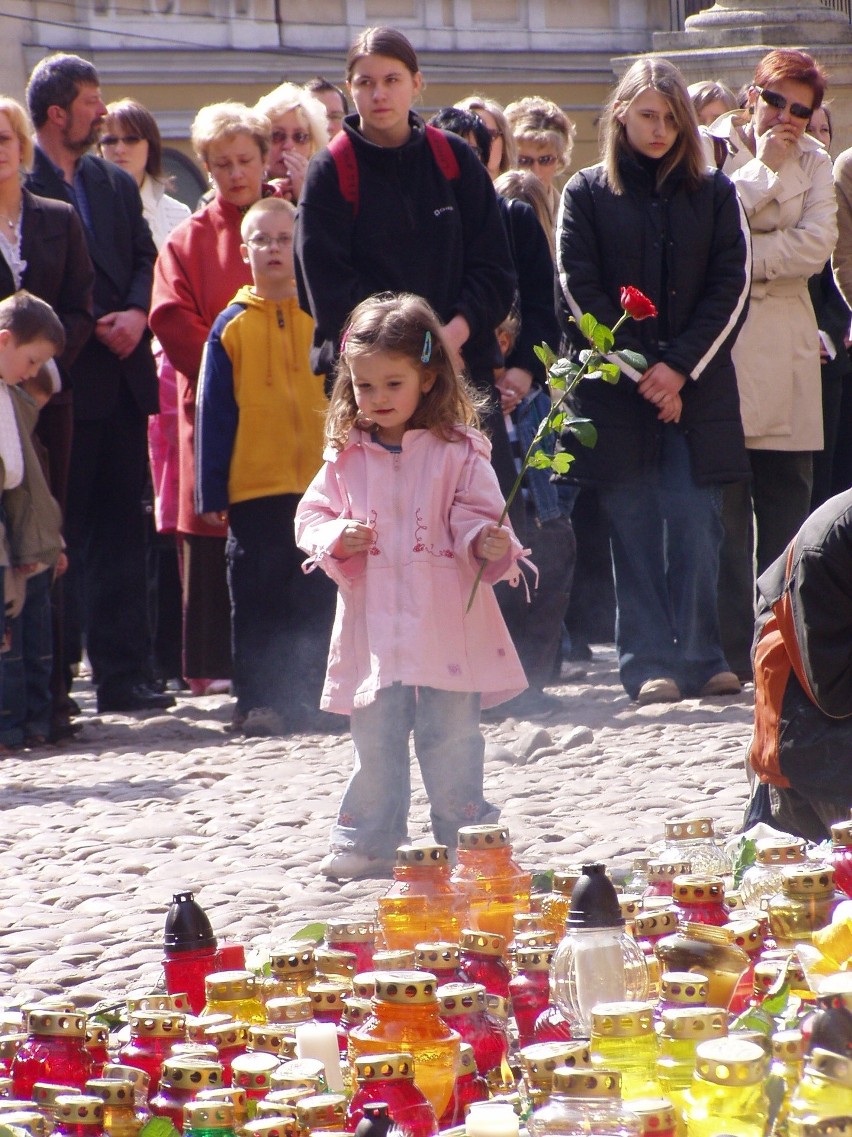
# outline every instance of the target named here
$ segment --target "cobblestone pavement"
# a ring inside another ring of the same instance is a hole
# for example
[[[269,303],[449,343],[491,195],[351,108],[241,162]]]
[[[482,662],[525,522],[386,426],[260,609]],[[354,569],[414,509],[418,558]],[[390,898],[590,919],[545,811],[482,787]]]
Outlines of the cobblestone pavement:
[[[174,889],[191,885],[220,939],[262,948],[282,940],[311,920],[372,913],[375,900],[388,886],[386,881],[329,883],[316,872],[350,765],[349,736],[305,735],[273,740],[242,740],[225,731],[232,710],[229,697],[183,698],[172,712],[147,716],[95,715],[91,693],[74,691],[84,705],[83,732],[72,745],[2,759],[0,772],[0,997],[7,1003],[71,990],[83,1000],[149,987],[161,979],[162,923]],[[620,867],[662,835],[663,817],[712,815],[722,835],[737,830],[747,793],[743,756],[751,725],[751,687],[742,696],[640,708],[630,703],[619,683],[611,649],[598,649],[585,678],[553,690],[564,697],[564,712],[537,724],[512,721],[487,726],[487,797],[500,806],[519,861],[531,870],[598,858]],[[415,771],[411,838],[429,834],[426,797]]]

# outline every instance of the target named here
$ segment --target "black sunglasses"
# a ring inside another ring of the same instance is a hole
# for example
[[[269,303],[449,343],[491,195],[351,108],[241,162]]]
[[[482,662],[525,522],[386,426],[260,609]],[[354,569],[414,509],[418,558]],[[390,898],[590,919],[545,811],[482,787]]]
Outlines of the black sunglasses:
[[[126,145],[132,146],[136,145],[142,141],[141,137],[137,135],[127,135],[123,136],[109,135],[105,135],[100,140],[101,147],[114,148],[118,143],[122,142]]]
[[[788,99],[776,92],[755,85],[755,89],[763,100],[774,109],[780,111],[788,108]],[[792,116],[808,122],[811,118],[814,110],[801,104],[793,102],[789,104],[789,111]]]

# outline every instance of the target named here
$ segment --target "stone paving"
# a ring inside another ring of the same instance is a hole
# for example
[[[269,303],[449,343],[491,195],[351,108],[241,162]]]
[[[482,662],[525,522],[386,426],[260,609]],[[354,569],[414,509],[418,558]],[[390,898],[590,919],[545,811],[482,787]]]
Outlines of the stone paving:
[[[182,700],[169,713],[145,716],[95,715],[90,691],[74,691],[84,707],[84,730],[72,745],[2,759],[0,774],[0,1005],[71,991],[84,1003],[102,996],[149,988],[161,981],[162,925],[174,889],[191,886],[220,939],[264,949],[314,920],[372,913],[375,900],[388,886],[386,881],[331,883],[316,873],[351,762],[348,735],[304,735],[272,740],[242,740],[226,732],[232,701],[224,696]],[[532,870],[599,858],[619,868],[662,836],[663,817],[710,815],[723,836],[738,828],[747,794],[743,757],[751,726],[751,687],[741,696],[644,707],[631,704],[618,682],[612,649],[597,649],[586,678],[553,690],[564,697],[564,713],[535,724],[510,721],[487,726],[486,790],[509,826],[517,859]],[[415,766],[411,839],[428,836],[427,803]]]

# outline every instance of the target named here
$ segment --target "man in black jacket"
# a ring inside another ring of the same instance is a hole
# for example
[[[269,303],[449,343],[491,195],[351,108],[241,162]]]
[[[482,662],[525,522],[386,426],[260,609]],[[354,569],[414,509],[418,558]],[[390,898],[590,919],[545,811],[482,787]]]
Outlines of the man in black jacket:
[[[755,730],[749,753],[750,764],[763,783],[750,808],[750,820],[766,819],[778,828],[818,842],[829,838],[832,823],[848,819],[852,800],[852,511],[852,489],[824,502],[806,521],[786,551],[758,580],[759,601],[754,655],[755,673]],[[768,796],[769,813],[759,798]]]
[[[144,216],[136,182],[120,168],[86,153],[98,138],[105,112],[95,68],[79,56],[59,54],[43,59],[32,72],[26,98],[36,130],[35,164],[27,185],[36,194],[69,202],[79,213],[95,270],[94,303],[95,329],[71,369],[74,416],[66,524],[70,560],[84,605],[84,623],[100,711],[130,711],[169,707],[175,700],[152,689],[146,681],[150,648],[145,569],[145,532],[142,502],[147,466],[147,416],[158,411],[157,379],[147,324],[156,249]]]

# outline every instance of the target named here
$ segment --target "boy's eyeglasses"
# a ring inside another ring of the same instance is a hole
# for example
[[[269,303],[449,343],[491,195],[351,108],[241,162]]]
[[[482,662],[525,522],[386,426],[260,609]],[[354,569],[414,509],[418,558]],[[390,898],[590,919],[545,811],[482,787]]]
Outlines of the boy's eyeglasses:
[[[138,135],[128,135],[124,136],[106,135],[101,138],[100,143],[102,147],[113,148],[120,143],[130,146],[134,146],[140,143],[143,139]]]
[[[281,145],[285,143],[290,139],[295,145],[302,145],[310,142],[311,137],[309,133],[303,130],[295,130],[291,132],[284,130],[274,130],[271,136],[272,142],[277,145]]]
[[[252,248],[259,251],[266,251],[274,246],[285,247],[291,243],[293,239],[291,234],[280,234],[276,236],[272,236],[265,234],[255,234],[247,239],[246,244]]]
[[[529,168],[537,165],[544,167],[548,167],[555,164],[558,160],[556,156],[552,154],[546,154],[541,156],[519,155],[517,160],[518,164],[521,168]]]
[[[788,103],[787,99],[779,93],[755,85],[755,89],[763,100],[775,110],[781,111],[789,107],[789,111],[792,116],[807,121],[811,120],[813,109],[796,102]]]

